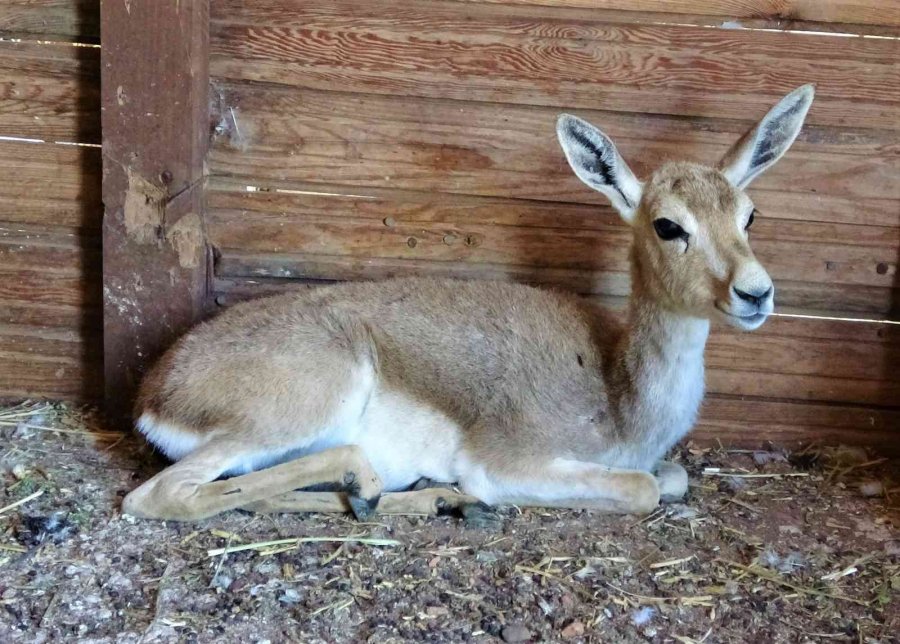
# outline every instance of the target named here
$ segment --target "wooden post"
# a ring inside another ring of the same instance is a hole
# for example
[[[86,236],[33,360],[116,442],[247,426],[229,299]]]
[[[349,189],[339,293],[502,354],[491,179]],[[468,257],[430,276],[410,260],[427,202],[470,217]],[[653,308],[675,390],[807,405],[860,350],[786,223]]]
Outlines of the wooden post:
[[[101,5],[102,59],[103,195],[105,210],[103,225],[103,263],[105,394],[108,413],[119,419],[130,412],[136,387],[147,366],[180,334],[201,317],[208,293],[209,259],[203,215],[204,174],[209,132],[209,94],[208,0],[103,0]]]

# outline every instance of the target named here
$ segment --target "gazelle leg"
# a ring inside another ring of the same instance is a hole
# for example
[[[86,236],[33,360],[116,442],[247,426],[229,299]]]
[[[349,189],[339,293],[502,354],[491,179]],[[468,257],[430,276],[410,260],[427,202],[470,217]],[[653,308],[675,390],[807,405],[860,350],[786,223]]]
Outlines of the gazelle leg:
[[[559,458],[547,463],[522,463],[513,472],[489,473],[479,467],[473,468],[474,475],[461,481],[462,489],[493,504],[513,503],[519,505],[598,510],[602,512],[644,514],[651,512],[659,504],[660,490],[656,479],[651,473],[635,470],[615,469],[588,462]]]
[[[384,506],[380,503],[377,511],[381,514],[405,514],[428,515],[440,515],[462,510],[466,506],[480,503],[479,498],[444,488],[423,488],[425,489],[391,493],[383,495]]]
[[[376,513],[387,515],[437,515],[446,514],[480,502],[477,498],[445,488],[427,488],[419,490],[387,493],[380,495]],[[244,506],[241,509],[257,512],[347,512],[351,509],[344,493],[336,492],[312,492],[296,490]]]
[[[295,490],[242,506],[241,509],[258,513],[305,513],[309,512],[326,513],[345,513],[354,512],[346,493],[340,492],[318,492]],[[379,508],[382,500],[388,495],[381,495],[379,502]]]
[[[220,481],[214,480],[234,466],[236,450],[234,445],[213,443],[202,447],[161,472],[129,494],[123,501],[123,511],[139,517],[187,521],[203,519],[227,510],[243,507],[300,488],[320,484],[345,485],[350,492],[348,499],[357,517],[366,517],[375,509],[382,489],[381,481],[358,446],[343,446],[316,453],[266,469]]]
[[[494,528],[498,526],[499,520],[493,510],[472,496],[444,488],[426,488],[418,490],[382,494],[377,507],[377,513],[385,515],[423,515],[432,516],[456,513],[461,514],[469,526],[477,527]],[[246,510],[263,513],[302,512],[325,512],[334,513],[347,512],[352,509],[343,492],[310,492],[299,490],[289,492],[242,507]]]
[[[688,476],[686,471],[681,465],[667,461],[660,461],[657,466],[654,472],[660,489],[660,497],[663,502],[675,502],[683,499],[688,489]]]

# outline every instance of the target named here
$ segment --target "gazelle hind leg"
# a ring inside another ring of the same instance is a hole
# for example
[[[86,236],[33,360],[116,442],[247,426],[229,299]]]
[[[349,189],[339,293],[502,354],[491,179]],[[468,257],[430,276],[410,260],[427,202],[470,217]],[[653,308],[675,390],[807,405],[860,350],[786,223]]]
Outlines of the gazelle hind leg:
[[[374,510],[382,490],[381,482],[361,450],[355,446],[336,447],[266,469],[220,481],[214,480],[233,467],[242,456],[232,443],[211,443],[203,446],[161,472],[129,494],[123,501],[123,512],[137,517],[188,521],[204,519],[224,511],[244,507],[301,488],[321,484],[334,484],[346,486],[350,492],[348,499],[358,517],[365,518]]]
[[[381,515],[417,515],[434,516],[459,513],[469,527],[498,528],[500,521],[498,515],[489,507],[475,497],[445,488],[426,488],[403,492],[386,493],[381,496],[377,508],[377,513]],[[336,492],[313,492],[299,490],[286,493],[241,507],[246,510],[260,513],[305,512],[322,512],[337,513],[351,511],[351,505],[344,493]]]
[[[676,502],[682,500],[686,494],[688,489],[688,476],[686,471],[681,465],[667,461],[660,461],[657,466],[654,472],[660,489],[660,496],[662,501],[667,502]]]

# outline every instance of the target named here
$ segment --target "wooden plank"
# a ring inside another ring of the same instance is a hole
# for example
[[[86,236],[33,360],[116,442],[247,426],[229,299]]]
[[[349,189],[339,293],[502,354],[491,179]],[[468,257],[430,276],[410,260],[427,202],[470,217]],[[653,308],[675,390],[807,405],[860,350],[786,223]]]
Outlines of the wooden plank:
[[[625,296],[630,290],[630,281],[628,273],[607,271],[602,273],[583,270],[514,265],[443,262],[409,259],[358,258],[298,253],[284,254],[263,254],[229,251],[219,253],[215,272],[223,277],[249,278],[272,277],[302,280],[307,279],[338,281],[361,279],[384,279],[395,277],[424,275],[465,279],[498,279],[560,287],[580,293]],[[784,305],[815,309],[818,314],[863,315],[892,320],[900,319],[900,309],[895,291],[855,286],[836,286],[823,289],[819,285],[778,280],[778,306]]]
[[[0,10],[0,32],[32,34],[41,38],[67,38],[83,41],[98,41],[100,36],[100,0],[3,0]]]
[[[900,362],[900,329],[897,325],[840,320],[800,319],[775,316],[753,334],[740,333],[720,324],[715,325],[707,346],[707,390],[714,394],[833,403],[837,402],[891,407],[900,405],[900,374],[892,366]],[[226,306],[246,299],[283,292],[311,288],[310,282],[290,280],[219,278],[216,283],[217,303]],[[597,301],[608,308],[620,309],[624,299],[601,298]]]
[[[446,43],[437,34],[461,35],[496,40],[512,37],[525,39],[588,40],[639,45],[655,44],[684,46],[711,45],[709,30],[741,33],[739,24],[726,24],[702,12],[679,13],[679,20],[671,20],[671,12],[574,7],[570,6],[541,6],[542,2],[523,3],[507,2],[486,3],[479,0],[372,0],[361,7],[350,0],[332,0],[328,2],[311,2],[304,0],[218,0],[211,10],[213,39],[217,38],[219,29],[231,25],[305,28],[319,32],[333,32],[370,35],[374,32],[425,36],[424,42],[436,41]],[[803,58],[815,58],[818,39],[798,38],[783,39],[792,32],[807,36],[826,34],[831,38],[841,37],[844,25],[831,32],[829,25],[811,21],[767,21],[762,18],[743,20],[739,23],[758,32],[755,36],[741,36],[736,45],[746,45],[746,39],[756,38],[767,54],[787,45]],[[846,38],[841,47],[864,60],[884,61],[897,53],[889,38]],[[655,32],[652,27],[693,28],[688,31],[672,29],[663,31],[666,37],[647,37]],[[885,36],[898,30],[879,32],[876,24],[859,35]]]
[[[707,344],[708,390],[715,393],[764,398],[851,403],[881,406],[900,406],[900,373],[892,366],[900,363],[900,327],[891,324],[824,320],[803,320],[775,317],[752,335],[741,334],[728,328],[715,328]]]
[[[0,41],[0,136],[86,143],[100,143],[99,70],[100,49],[93,47],[77,47],[67,43],[41,43]]]
[[[100,299],[100,258],[99,236],[86,236],[80,230],[61,227],[50,229],[34,226],[0,224],[0,298],[6,308],[0,316],[0,323],[26,324],[25,320],[13,317],[11,308],[21,305],[42,305],[39,309],[64,307],[76,311],[99,307]],[[49,325],[48,320],[34,320],[39,327]]]
[[[44,398],[61,399],[81,403],[92,403],[98,401],[102,392],[99,375],[102,371],[102,360],[100,354],[101,341],[98,334],[88,341],[81,337],[61,338],[49,338],[28,328],[13,329],[0,327],[0,399]]]
[[[210,213],[210,232],[213,243],[224,252],[231,250],[263,254],[300,253],[357,258],[414,259],[441,262],[463,262],[531,266],[537,268],[566,268],[588,271],[626,271],[631,234],[625,225],[605,230],[586,230],[486,225],[473,221],[426,223],[396,219],[393,224],[335,215],[286,218],[282,215],[219,210]],[[837,284],[874,286],[891,289],[894,275],[878,273],[877,266],[883,262],[893,266],[895,247],[884,242],[880,247],[860,246],[824,241],[846,237],[816,237],[815,227],[799,222],[760,222],[753,246],[759,259],[775,276],[787,280],[817,283],[824,288]],[[875,229],[885,240],[898,233],[895,229]],[[821,226],[845,233],[854,233],[853,228],[840,225]],[[866,227],[861,236],[875,227]]]
[[[243,85],[220,87],[222,134],[215,140],[210,159],[212,173],[243,178],[250,184],[266,186],[278,181],[340,184],[358,187],[379,187],[602,204],[603,197],[581,185],[566,163],[555,137],[557,109],[452,101],[276,89]],[[896,132],[822,128],[808,127],[787,157],[753,184],[752,193],[762,211],[779,216],[783,202],[811,219],[900,226],[900,138]],[[660,116],[584,111],[579,113],[601,127],[614,140],[639,177],[645,175],[664,161],[690,159],[715,164],[750,123],[717,120],[691,121]],[[780,216],[801,218],[789,210]]]
[[[561,8],[420,1],[399,3],[391,1],[311,3],[287,0],[229,1],[217,2],[213,31],[211,68],[214,77],[280,83],[311,89],[341,89],[345,91],[591,109],[600,106],[609,111],[642,112],[652,106],[653,112],[677,115],[742,119],[749,114],[761,114],[790,89],[811,81],[817,85],[817,99],[808,118],[812,124],[900,129],[900,90],[897,83],[897,40],[887,39],[841,38],[833,36],[720,29],[677,25],[613,24],[579,14],[571,17]]]
[[[293,279],[338,280],[383,279],[395,277],[424,275],[465,279],[487,279],[510,280],[559,287],[586,294],[627,295],[631,286],[628,273],[607,271],[602,273],[587,270],[463,262],[436,262],[427,260],[337,256],[298,253],[284,254],[260,254],[229,250],[220,253],[216,263],[216,272],[223,277],[249,278],[270,277]],[[794,306],[813,309],[820,315],[859,315],[893,320],[900,319],[900,310],[895,290],[855,286],[834,286],[824,289],[820,285],[777,280],[779,306]]]
[[[102,369],[100,326],[100,248],[98,231],[91,237],[82,228],[0,224],[0,322],[0,398],[44,397],[59,398],[81,402],[95,402],[99,396]]]
[[[54,226],[67,226],[99,231],[102,209],[100,189],[101,179],[101,153],[99,148],[77,146],[0,141],[0,165],[4,170],[3,181],[0,181],[0,222],[13,222]]]
[[[555,284],[583,292],[623,295],[629,290],[627,254],[631,233],[608,208],[571,204],[545,204],[520,200],[485,199],[405,192],[352,195],[278,192],[239,192],[221,184],[209,194],[209,237],[220,253],[216,272],[223,276],[254,276],[340,279],[413,274],[417,271],[462,277],[479,275]],[[753,227],[753,249],[778,283],[778,304],[798,307],[891,314],[896,296],[894,276],[900,233],[898,228],[761,219]]]
[[[0,346],[0,361],[4,364],[0,371],[0,400],[14,401],[23,399],[46,398],[57,400],[66,400],[79,403],[96,403],[102,398],[102,389],[98,375],[102,370],[102,360],[88,361],[78,358],[55,358],[47,360],[35,360],[33,356],[16,351],[4,352]],[[7,339],[0,337],[0,345],[5,344]]]
[[[208,0],[185,3],[155,2],[126,3],[105,1],[102,6],[103,47],[102,52],[104,159],[103,197],[106,210],[103,225],[104,345],[107,411],[116,416],[129,414],[134,390],[147,364],[198,319],[206,304],[207,256],[203,218],[203,183],[209,126],[208,65]]]
[[[555,7],[577,7],[591,9],[609,9],[623,11],[644,11],[683,14],[706,14],[736,19],[751,18],[779,19],[792,21],[799,20],[877,25],[900,25],[900,2],[894,0],[669,0],[465,0],[477,3],[540,5]]]
[[[848,405],[814,404],[716,396],[708,396],[702,407],[699,422],[690,437],[698,441],[729,446],[755,448],[764,447],[769,443],[794,448],[809,444],[824,445],[857,445],[875,448],[881,453],[895,455],[900,454],[900,443],[897,439],[900,422],[900,411]]]

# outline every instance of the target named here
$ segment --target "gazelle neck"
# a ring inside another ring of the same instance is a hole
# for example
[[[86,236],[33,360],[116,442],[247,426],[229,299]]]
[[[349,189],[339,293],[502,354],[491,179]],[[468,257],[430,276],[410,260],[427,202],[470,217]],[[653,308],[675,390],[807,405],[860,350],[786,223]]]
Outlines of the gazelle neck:
[[[685,359],[698,362],[701,369],[703,365],[703,353],[709,330],[709,320],[693,317],[671,310],[643,291],[641,287],[636,285],[629,301],[627,333],[624,339],[625,351],[631,365],[637,368],[639,374],[649,369],[651,375],[681,362],[683,367]]]
[[[632,443],[630,448],[623,449],[623,456],[634,468],[651,469],[656,461],[690,430],[694,424],[704,391],[704,373],[703,354],[709,331],[709,321],[685,315],[667,308],[635,284],[630,300],[627,327],[619,346],[621,365],[626,371],[625,378],[632,385],[620,401],[620,419],[628,425],[626,433]]]

